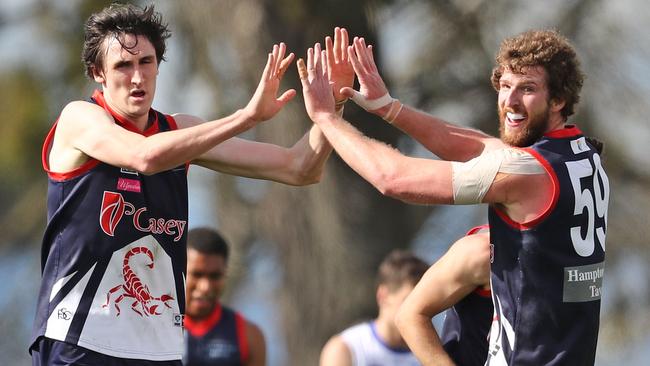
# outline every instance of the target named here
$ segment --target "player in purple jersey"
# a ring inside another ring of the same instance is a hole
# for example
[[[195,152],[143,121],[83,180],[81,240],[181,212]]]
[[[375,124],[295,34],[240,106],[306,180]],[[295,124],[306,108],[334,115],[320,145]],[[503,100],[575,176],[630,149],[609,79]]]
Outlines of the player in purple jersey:
[[[198,117],[184,114],[163,114],[152,109],[159,66],[164,59],[165,41],[171,34],[153,6],[142,9],[132,5],[115,4],[90,16],[85,26],[85,39],[82,56],[88,77],[102,86],[89,101],[73,101],[64,108],[43,145],[43,165],[48,174],[48,222],[42,245],[42,282],[39,295],[31,349],[34,364],[62,364],[75,363],[98,364],[180,364],[183,351],[182,319],[185,305],[184,281],[186,262],[185,244],[187,236],[187,168],[190,163],[231,174],[270,180],[292,185],[304,185],[318,182],[331,147],[318,128],[314,126],[291,148],[244,140],[234,136],[274,116],[295,94],[294,89],[278,94],[281,79],[294,58],[283,44],[273,46],[256,91],[247,105],[227,117],[207,122]],[[354,73],[346,57],[338,57],[338,62],[325,65],[334,85],[352,85]],[[347,33],[337,27],[334,42],[328,37],[328,51],[341,55],[347,44]]]
[[[360,91],[345,87],[340,91],[368,111],[377,115],[410,135],[443,160],[420,159],[408,157],[378,141],[367,138],[334,111],[334,102],[327,79],[317,72],[301,80],[306,107],[311,119],[318,125],[344,161],[385,195],[415,204],[490,204],[490,238],[494,248],[491,278],[497,321],[492,330],[488,364],[547,365],[571,364],[576,365],[593,364],[598,335],[601,288],[603,274],[609,185],[599,154],[577,127],[567,123],[579,99],[583,78],[574,47],[557,32],[530,30],[502,42],[491,80],[497,92],[500,139],[475,130],[454,125],[403,104],[389,94],[374,62],[372,46],[366,45],[363,38],[355,38],[348,52],[360,84]]]
[[[322,350],[319,366],[371,366],[392,365],[415,366],[420,364],[406,345],[395,324],[394,317],[400,305],[428,268],[427,264],[410,252],[402,250],[393,250],[384,259],[378,268],[376,297],[379,313],[376,319],[357,324],[330,338]]]
[[[223,237],[215,230],[204,228],[197,228],[188,232],[188,260],[186,284],[186,316],[185,320],[186,334],[185,353],[182,361],[185,366],[226,365],[234,366],[238,365],[255,366],[265,365],[265,341],[261,330],[253,323],[247,320],[239,313],[221,304],[220,299],[224,289],[228,269],[229,247]]]
[[[424,365],[442,365],[479,366],[484,364],[487,357],[488,347],[488,336],[493,313],[489,281],[490,275],[490,252],[489,233],[486,225],[474,228],[464,237],[456,241],[442,257],[431,266],[406,299],[400,308],[396,318],[397,325],[402,335],[413,352]],[[431,323],[431,318],[448,308],[440,337]]]

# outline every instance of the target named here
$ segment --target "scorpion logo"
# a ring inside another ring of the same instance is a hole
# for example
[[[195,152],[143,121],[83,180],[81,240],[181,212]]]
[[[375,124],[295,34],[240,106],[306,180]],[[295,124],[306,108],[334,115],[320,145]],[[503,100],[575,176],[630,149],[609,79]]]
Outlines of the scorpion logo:
[[[147,285],[143,284],[131,268],[129,264],[130,258],[137,254],[144,254],[148,256],[151,262],[145,266],[153,269],[154,265],[154,256],[150,249],[140,246],[130,250],[125,254],[123,262],[123,273],[124,283],[116,286],[109,290],[106,303],[102,305],[102,309],[108,307],[111,295],[116,293],[121,290],[123,292],[114,300],[114,305],[117,310],[117,316],[120,316],[120,308],[118,304],[127,297],[135,299],[131,306],[132,310],[141,316],[158,315],[163,313],[156,311],[160,303],[164,304],[168,308],[172,307],[166,303],[174,299],[172,296],[165,294],[159,297],[152,296]]]

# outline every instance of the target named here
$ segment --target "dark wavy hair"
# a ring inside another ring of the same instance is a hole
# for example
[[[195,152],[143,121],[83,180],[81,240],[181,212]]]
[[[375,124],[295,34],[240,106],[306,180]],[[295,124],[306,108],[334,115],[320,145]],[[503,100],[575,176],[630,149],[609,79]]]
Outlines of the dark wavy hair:
[[[153,5],[142,8],[129,4],[113,4],[97,13],[92,14],[85,23],[84,43],[82,53],[82,61],[85,66],[85,73],[91,80],[93,76],[93,70],[102,70],[104,58],[104,41],[109,37],[115,37],[124,49],[130,52],[137,44],[126,46],[123,42],[122,35],[128,34],[145,36],[155,48],[158,65],[163,61],[166,48],[165,40],[172,35],[167,26],[162,20],[160,13],[156,12]]]
[[[550,98],[566,102],[561,112],[565,119],[574,113],[574,107],[579,101],[579,95],[583,84],[584,76],[580,68],[580,64],[574,48],[569,41],[556,31],[550,30],[530,30],[513,37],[503,40],[496,56],[496,66],[493,70],[491,80],[493,86],[498,92],[499,88],[499,81],[505,70],[509,70],[516,73],[522,73],[526,67],[542,66],[546,71]]]

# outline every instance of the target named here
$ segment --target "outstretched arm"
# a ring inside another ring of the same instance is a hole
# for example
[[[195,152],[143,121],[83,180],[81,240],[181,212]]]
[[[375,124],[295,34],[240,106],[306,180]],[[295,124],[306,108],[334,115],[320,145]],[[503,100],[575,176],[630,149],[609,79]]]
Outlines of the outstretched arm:
[[[390,147],[378,141],[367,138],[351,125],[335,113],[335,102],[326,74],[320,62],[315,62],[309,53],[306,74],[301,74],[301,80],[306,108],[310,117],[320,128],[343,160],[365,179],[384,194],[413,203],[452,203],[451,164],[447,162],[406,157]]]
[[[490,253],[489,234],[482,233],[464,237],[455,242],[450,248],[447,253],[430,268],[402,304],[396,317],[396,323],[399,330],[409,347],[423,365],[432,366],[453,365],[454,363],[443,348],[439,337],[431,321],[435,315],[452,306],[477,288],[489,284],[490,269],[489,264]],[[487,318],[493,314],[485,314]]]
[[[355,101],[367,110],[385,119],[390,119],[391,123],[421,143],[429,150],[444,160],[459,161],[466,161],[478,155],[486,149],[491,149],[495,146],[501,146],[500,140],[474,129],[457,126],[411,107],[403,105],[396,115],[389,113],[393,99],[390,96],[376,66],[373,55],[373,46],[365,44],[365,39],[355,37],[352,46],[348,48],[349,56],[360,84],[360,88],[358,92],[350,88],[344,88],[341,92]]]
[[[261,121],[271,118],[296,94],[295,90],[288,90],[276,99],[280,79],[293,58],[293,54],[283,58],[285,45],[274,46],[273,52],[269,54],[260,84],[251,100],[246,107],[225,118],[199,124],[197,118],[188,116],[177,116],[176,121],[180,129],[146,136],[130,131],[116,124],[111,115],[99,106],[85,102],[72,102],[64,109],[58,121],[56,135],[48,158],[50,169],[56,172],[67,172],[80,166],[91,157],[108,164],[138,171],[148,175],[169,169],[197,158],[218,144],[254,126]]]
[[[194,161],[197,164],[226,173],[254,178],[267,179],[291,185],[304,185],[318,182],[322,176],[324,165],[332,150],[331,146],[318,126],[314,125],[294,146],[289,149],[275,145],[244,140],[237,138],[233,138],[222,143]],[[326,69],[330,83],[337,89],[352,86],[354,79],[354,72],[347,56],[348,38],[346,29],[336,27],[334,33],[334,39],[328,36],[325,40],[327,53],[330,57],[321,59],[320,43],[316,45],[307,52],[312,63],[319,62]],[[298,72],[306,75],[307,67],[303,60],[298,61]],[[338,107],[338,113],[342,113],[344,98],[334,92],[334,97],[341,102]]]

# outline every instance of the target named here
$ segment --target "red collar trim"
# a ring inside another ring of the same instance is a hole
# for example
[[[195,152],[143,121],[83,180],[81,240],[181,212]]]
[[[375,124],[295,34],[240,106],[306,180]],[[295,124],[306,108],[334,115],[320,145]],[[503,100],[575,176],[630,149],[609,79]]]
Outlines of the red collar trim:
[[[582,135],[582,132],[577,126],[573,125],[566,125],[564,128],[551,131],[543,135],[546,137],[555,138],[564,138],[573,137],[578,135]]]
[[[192,336],[197,337],[201,337],[208,333],[219,321],[222,315],[222,308],[221,304],[217,303],[211,314],[207,318],[199,320],[194,320],[190,317],[186,316],[184,320],[184,326],[189,332]]]
[[[148,121],[149,119],[148,127],[143,131],[139,130],[134,122],[120,115],[108,106],[105,100],[103,93],[99,90],[95,90],[92,96],[96,103],[103,108],[110,114],[111,114],[118,124],[128,130],[145,136],[151,136],[159,131],[158,114],[152,109],[149,110]]]
[[[58,118],[51,128],[46,137],[42,147],[41,158],[43,168],[48,175],[48,177],[57,182],[65,181],[81,175],[95,167],[100,163],[98,160],[91,158],[80,166],[68,172],[55,172],[50,169],[48,160],[53,140],[58,122]]]
[[[484,288],[480,287],[477,287],[474,292],[478,295],[485,298],[491,298],[491,289]]]
[[[466,235],[467,236],[475,234],[480,232],[483,230],[489,230],[489,224],[485,224],[478,226],[474,227],[467,232]]]

